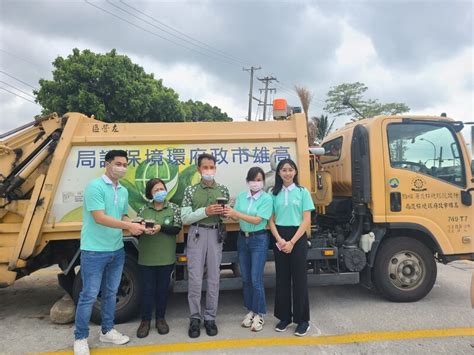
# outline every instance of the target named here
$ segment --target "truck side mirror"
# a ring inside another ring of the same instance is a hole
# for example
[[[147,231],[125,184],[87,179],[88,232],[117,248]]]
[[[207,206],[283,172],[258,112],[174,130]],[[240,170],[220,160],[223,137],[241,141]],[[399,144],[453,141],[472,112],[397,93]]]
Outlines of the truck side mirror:
[[[461,201],[463,205],[467,206],[471,206],[472,204],[472,197],[470,191],[474,190],[474,189],[470,189],[463,191],[462,189],[461,194]]]

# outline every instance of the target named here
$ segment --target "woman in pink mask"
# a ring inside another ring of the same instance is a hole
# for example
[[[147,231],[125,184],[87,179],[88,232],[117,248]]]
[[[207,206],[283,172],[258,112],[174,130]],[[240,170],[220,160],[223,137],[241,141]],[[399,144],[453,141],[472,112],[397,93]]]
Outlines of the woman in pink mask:
[[[263,274],[269,245],[269,236],[266,229],[267,224],[273,212],[273,201],[271,195],[264,191],[265,179],[265,172],[259,167],[253,167],[248,171],[246,179],[249,189],[240,193],[237,197],[234,209],[230,207],[226,206],[224,212],[225,216],[239,221],[240,227],[240,232],[237,243],[240,267],[242,276],[243,286],[244,304],[248,311],[241,324],[244,327],[256,332],[263,329],[266,306]]]

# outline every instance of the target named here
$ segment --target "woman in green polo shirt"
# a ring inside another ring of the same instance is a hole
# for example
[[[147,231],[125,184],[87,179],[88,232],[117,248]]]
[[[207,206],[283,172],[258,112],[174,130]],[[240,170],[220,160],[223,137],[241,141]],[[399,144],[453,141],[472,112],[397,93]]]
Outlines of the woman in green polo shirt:
[[[310,193],[307,189],[298,184],[298,170],[296,164],[290,159],[280,160],[276,170],[275,185],[272,190],[273,200],[273,215],[269,222],[270,228],[275,239],[274,251],[276,274],[275,305],[274,316],[280,320],[275,329],[279,332],[284,332],[292,322],[297,324],[295,335],[304,336],[309,328],[309,302],[307,282],[307,239],[306,232],[311,222],[311,211],[315,209]]]
[[[237,196],[234,209],[226,206],[224,211],[224,215],[239,221],[241,231],[240,232],[237,243],[240,267],[242,276],[243,286],[244,304],[248,312],[241,324],[244,327],[249,328],[253,331],[259,331],[263,329],[264,317],[266,310],[265,292],[264,285],[263,276],[267,253],[269,245],[269,237],[266,228],[268,221],[272,214],[273,203],[271,195],[264,191],[265,175],[264,171],[259,167],[252,167],[248,172],[246,179],[249,189],[250,190],[242,192]]]
[[[145,196],[152,201],[139,211],[138,216],[146,220],[155,220],[155,225],[153,229],[149,229],[139,239],[139,247],[138,264],[140,265],[143,283],[143,290],[141,310],[142,320],[137,332],[137,337],[142,338],[149,334],[153,304],[155,304],[156,312],[156,328],[161,335],[169,333],[169,327],[165,319],[165,315],[170,277],[174,267],[176,256],[176,235],[180,232],[182,225],[179,207],[171,202],[166,201],[167,189],[163,180],[156,178],[148,181],[145,190]]]

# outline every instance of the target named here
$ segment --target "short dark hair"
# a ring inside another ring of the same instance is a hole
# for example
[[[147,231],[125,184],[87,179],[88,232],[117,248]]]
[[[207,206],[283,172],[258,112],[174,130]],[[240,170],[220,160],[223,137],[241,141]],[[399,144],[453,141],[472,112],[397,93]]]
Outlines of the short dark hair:
[[[250,168],[247,174],[246,180],[247,182],[252,181],[260,174],[262,175],[263,181],[265,181],[265,174],[262,168],[258,167],[253,167],[251,168]]]
[[[163,184],[164,187],[167,192],[167,187],[165,182],[162,179],[158,178],[153,178],[148,181],[145,188],[145,194],[146,198],[150,200],[153,199],[153,196],[151,192],[154,186],[159,183]]]
[[[202,160],[206,159],[211,160],[216,164],[216,159],[213,155],[206,153],[204,153],[199,155],[197,160],[198,166],[199,168],[201,165]]]
[[[126,151],[124,150],[111,150],[107,152],[105,156],[105,160],[106,162],[110,162],[114,160],[116,156],[117,157],[123,157],[127,159],[128,162],[128,156]]]

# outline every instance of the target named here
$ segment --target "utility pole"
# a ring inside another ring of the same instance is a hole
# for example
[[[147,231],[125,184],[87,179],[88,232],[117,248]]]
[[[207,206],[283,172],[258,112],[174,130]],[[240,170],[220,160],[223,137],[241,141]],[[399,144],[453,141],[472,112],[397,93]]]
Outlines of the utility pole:
[[[248,114],[248,121],[251,121],[252,110],[253,90],[253,80],[254,72],[255,70],[259,70],[262,68],[260,67],[256,67],[252,66],[249,68],[243,68],[244,71],[250,71],[250,82],[249,95]]]
[[[264,91],[264,103],[259,105],[263,105],[263,119],[265,122],[266,118],[266,110],[267,106],[272,106],[272,104],[267,104],[267,98],[268,92],[276,92],[276,88],[268,88],[270,82],[278,80],[275,77],[271,76],[272,77],[267,76],[263,78],[259,78],[257,79],[265,84],[265,88],[264,89],[260,89],[260,92]]]

